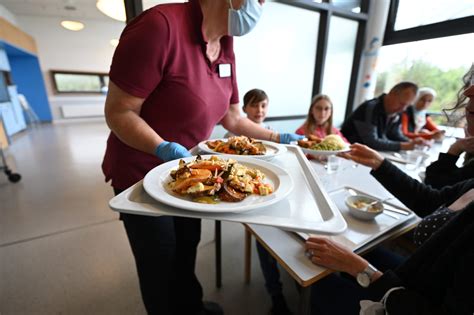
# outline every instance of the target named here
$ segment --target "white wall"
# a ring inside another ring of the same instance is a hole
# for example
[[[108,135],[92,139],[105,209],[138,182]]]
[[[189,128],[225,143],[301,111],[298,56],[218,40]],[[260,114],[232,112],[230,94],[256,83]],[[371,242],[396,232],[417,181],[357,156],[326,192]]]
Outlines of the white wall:
[[[85,28],[78,32],[69,31],[60,26],[61,18],[24,16],[18,15],[17,20],[21,29],[33,37],[36,41],[40,63],[44,76],[54,120],[62,118],[60,107],[64,105],[84,104],[102,106],[105,100],[105,96],[71,95],[55,95],[52,90],[50,70],[90,71],[95,72],[108,72],[115,47],[108,42],[114,38],[118,38],[126,24],[111,19],[107,22],[95,20],[80,20],[85,24]]]
[[[7,9],[2,5],[0,3],[0,17],[4,18],[6,20],[12,24],[16,26],[17,26],[17,22],[14,14],[13,14]]]

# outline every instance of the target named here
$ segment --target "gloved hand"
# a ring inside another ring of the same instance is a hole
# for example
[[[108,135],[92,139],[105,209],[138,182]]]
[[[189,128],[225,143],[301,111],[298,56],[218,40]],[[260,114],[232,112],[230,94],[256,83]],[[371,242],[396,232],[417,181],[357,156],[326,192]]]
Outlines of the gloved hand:
[[[184,147],[178,143],[165,141],[158,145],[155,151],[155,155],[159,158],[165,162],[185,157],[187,157],[191,156],[190,152]]]
[[[284,144],[288,144],[293,141],[297,141],[303,139],[304,137],[304,136],[292,133],[281,133],[280,136],[280,143]]]

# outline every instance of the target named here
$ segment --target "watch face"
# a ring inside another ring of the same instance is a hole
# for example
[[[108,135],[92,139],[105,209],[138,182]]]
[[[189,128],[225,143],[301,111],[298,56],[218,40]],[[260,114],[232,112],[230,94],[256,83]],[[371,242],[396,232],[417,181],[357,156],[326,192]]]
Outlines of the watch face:
[[[364,272],[360,272],[362,273],[357,274],[357,281],[362,287],[367,288],[370,284],[370,278],[368,274]]]

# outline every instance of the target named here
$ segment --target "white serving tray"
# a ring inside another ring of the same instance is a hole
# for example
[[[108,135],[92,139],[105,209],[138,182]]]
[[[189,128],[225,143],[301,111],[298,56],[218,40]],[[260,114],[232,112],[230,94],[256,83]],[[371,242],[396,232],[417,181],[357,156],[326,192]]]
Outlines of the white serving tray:
[[[154,216],[167,215],[208,219],[272,226],[292,231],[326,234],[339,234],[346,230],[347,224],[337,207],[323,187],[313,168],[301,150],[296,146],[288,145],[286,153],[274,158],[271,162],[285,169],[291,176],[294,182],[294,188],[288,197],[274,205],[242,213],[209,213],[189,211],[162,204],[148,196],[144,189],[141,181],[110,200],[109,205],[115,211],[133,214]]]
[[[363,221],[353,217],[349,212],[349,210],[345,202],[345,198],[350,195],[349,190],[351,189],[362,195],[366,195],[375,198],[369,194],[348,186],[346,186],[339,189],[329,192],[330,197],[336,204],[349,226],[343,234],[330,237],[334,240],[346,246],[352,250],[357,251],[365,245],[388,233],[392,230],[417,217],[415,213],[405,207],[401,207],[396,204],[389,201],[384,202],[385,210],[373,220],[367,221]],[[308,235],[304,233],[298,233],[303,239],[307,239]]]

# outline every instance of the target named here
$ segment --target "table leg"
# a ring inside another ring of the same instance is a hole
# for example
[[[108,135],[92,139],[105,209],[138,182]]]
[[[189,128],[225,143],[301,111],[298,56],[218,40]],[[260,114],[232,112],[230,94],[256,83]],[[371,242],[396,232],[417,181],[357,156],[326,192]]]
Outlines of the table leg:
[[[311,286],[306,286],[308,287],[301,287],[299,300],[298,307],[298,315],[309,315],[311,311],[311,305],[310,301],[311,291]]]
[[[221,289],[222,285],[222,274],[221,253],[221,221],[217,220],[215,222],[215,253],[216,275],[216,287]]]
[[[245,277],[245,283],[248,284],[250,283],[251,273],[251,244],[252,236],[250,232],[246,227],[245,229],[245,249],[244,258],[245,260],[244,265],[245,271],[244,269]]]

